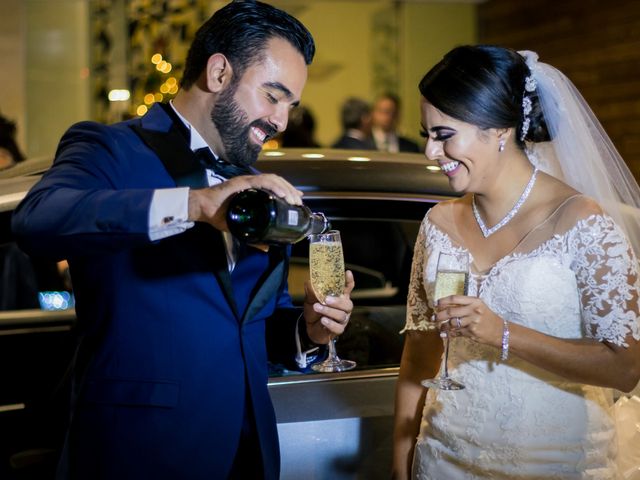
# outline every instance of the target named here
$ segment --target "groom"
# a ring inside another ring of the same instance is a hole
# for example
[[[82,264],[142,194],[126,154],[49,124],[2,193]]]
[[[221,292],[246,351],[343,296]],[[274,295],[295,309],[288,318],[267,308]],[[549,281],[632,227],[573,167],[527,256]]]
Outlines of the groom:
[[[315,49],[312,36],[300,22],[284,12],[260,2],[232,2],[216,12],[198,31],[187,56],[181,90],[171,104],[153,106],[143,118],[108,126],[87,122],[72,126],[62,138],[53,165],[16,210],[12,225],[22,248],[33,254],[68,260],[75,291],[80,340],[75,358],[70,424],[58,471],[58,478],[99,479],[278,479],[279,457],[275,415],[268,395],[265,326],[271,316],[292,328],[302,312],[308,342],[323,344],[344,331],[352,306],[353,277],[348,273],[344,293],[323,307],[310,292],[303,311],[293,310],[286,286],[288,250],[282,246],[259,249],[240,244],[229,236],[224,219],[229,196],[246,188],[265,188],[295,204],[301,203],[301,193],[282,177],[257,173],[252,167],[264,142],[286,128],[290,107],[298,105]]]

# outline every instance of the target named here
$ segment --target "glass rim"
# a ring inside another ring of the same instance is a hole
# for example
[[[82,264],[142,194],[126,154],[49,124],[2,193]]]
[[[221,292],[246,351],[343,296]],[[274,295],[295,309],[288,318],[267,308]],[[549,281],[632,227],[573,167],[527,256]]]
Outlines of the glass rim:
[[[322,241],[323,236],[324,237],[332,237],[336,236],[340,237],[340,231],[336,229],[331,230],[320,233],[314,234],[309,235],[308,239],[310,240],[308,241],[318,240]]]

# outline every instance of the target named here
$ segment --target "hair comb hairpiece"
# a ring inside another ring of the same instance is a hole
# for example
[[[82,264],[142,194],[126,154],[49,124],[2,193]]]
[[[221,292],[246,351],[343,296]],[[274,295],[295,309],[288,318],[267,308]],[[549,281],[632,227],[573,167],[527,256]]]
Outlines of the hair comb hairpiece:
[[[530,125],[530,120],[529,115],[532,110],[532,102],[529,96],[525,95],[528,91],[530,93],[535,91],[537,86],[536,80],[535,80],[532,75],[526,77],[525,82],[524,92],[522,103],[523,114],[523,118],[520,136],[520,140],[524,141],[528,132]]]
[[[533,92],[536,90],[537,84],[536,80],[532,76],[528,76],[525,80],[525,91],[529,92]]]

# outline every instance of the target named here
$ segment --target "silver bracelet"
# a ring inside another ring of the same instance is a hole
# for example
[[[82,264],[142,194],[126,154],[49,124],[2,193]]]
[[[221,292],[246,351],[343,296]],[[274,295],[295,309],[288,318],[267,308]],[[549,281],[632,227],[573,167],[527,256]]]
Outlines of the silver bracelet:
[[[508,359],[509,351],[509,326],[507,320],[503,320],[503,326],[502,345],[501,360],[504,361]]]

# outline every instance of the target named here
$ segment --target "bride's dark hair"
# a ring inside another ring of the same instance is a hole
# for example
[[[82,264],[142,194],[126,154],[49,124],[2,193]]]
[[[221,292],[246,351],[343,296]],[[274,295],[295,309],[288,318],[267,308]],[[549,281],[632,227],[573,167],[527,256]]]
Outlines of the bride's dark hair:
[[[516,51],[496,46],[482,45],[478,46],[461,46],[453,49],[423,77],[419,84],[420,94],[436,108],[448,116],[477,126],[482,129],[495,128],[516,128],[516,143],[523,149],[524,143],[521,139],[521,135],[524,117],[523,108],[523,98],[525,94],[525,80],[531,73],[525,61]],[[530,123],[525,140],[536,142],[546,141],[550,139],[535,90],[526,94],[532,101],[532,109],[528,116]]]

